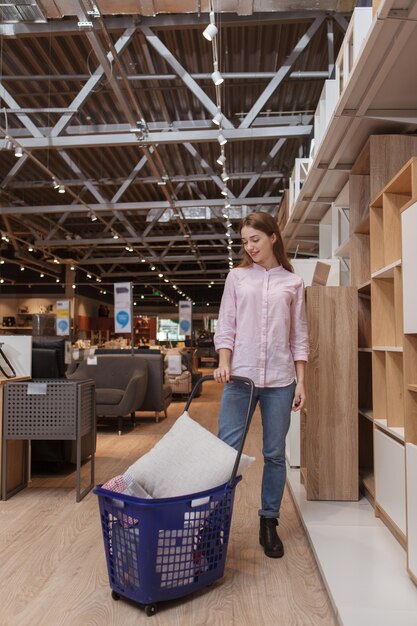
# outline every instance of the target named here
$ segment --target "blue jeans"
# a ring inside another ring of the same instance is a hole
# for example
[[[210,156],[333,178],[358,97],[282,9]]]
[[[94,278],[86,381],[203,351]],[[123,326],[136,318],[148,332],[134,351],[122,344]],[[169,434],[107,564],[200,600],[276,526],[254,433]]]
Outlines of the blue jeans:
[[[294,382],[285,387],[268,387],[264,388],[256,387],[251,408],[251,416],[259,401],[263,428],[263,451],[264,463],[262,483],[260,516],[278,518],[286,480],[285,441],[290,423],[291,409],[296,383]],[[241,443],[249,400],[250,388],[243,383],[234,381],[225,385],[221,401],[219,421],[219,437],[237,450]]]

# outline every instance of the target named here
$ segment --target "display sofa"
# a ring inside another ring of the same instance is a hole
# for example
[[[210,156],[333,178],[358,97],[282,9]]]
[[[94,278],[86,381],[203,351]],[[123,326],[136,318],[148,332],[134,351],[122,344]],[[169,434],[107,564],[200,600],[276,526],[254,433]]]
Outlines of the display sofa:
[[[172,400],[172,387],[164,382],[164,356],[159,350],[145,349],[135,349],[133,354],[134,358],[147,364],[148,376],[148,381],[146,391],[143,399],[137,406],[134,413],[153,413],[157,423],[162,413],[167,418],[167,409]],[[102,349],[98,349],[95,354],[99,357],[102,355],[111,355],[117,358],[127,354],[131,354],[131,350]]]
[[[132,415],[138,406],[141,406],[148,390],[148,366],[146,361],[130,355],[97,355],[93,360],[80,362],[75,371],[66,377],[72,380],[77,379],[91,379],[95,380],[96,413],[98,417],[116,417],[118,424],[118,434],[122,435],[123,417]]]

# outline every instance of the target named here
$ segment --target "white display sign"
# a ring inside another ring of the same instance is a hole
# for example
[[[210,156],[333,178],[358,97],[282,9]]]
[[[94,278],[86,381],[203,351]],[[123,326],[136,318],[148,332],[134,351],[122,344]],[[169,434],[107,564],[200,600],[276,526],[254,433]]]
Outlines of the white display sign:
[[[190,336],[191,338],[192,328],[192,303],[187,300],[179,301],[179,335]]]
[[[124,283],[115,283],[114,288],[114,303],[115,313],[114,317],[115,323],[115,333],[132,333],[132,287],[130,282]]]
[[[56,306],[56,334],[59,336],[70,336],[70,300],[64,300],[62,301],[57,301]]]

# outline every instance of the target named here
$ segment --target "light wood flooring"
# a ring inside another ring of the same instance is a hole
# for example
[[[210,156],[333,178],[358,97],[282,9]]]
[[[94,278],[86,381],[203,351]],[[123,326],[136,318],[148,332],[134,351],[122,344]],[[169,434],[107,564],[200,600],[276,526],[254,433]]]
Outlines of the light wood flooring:
[[[225,576],[211,587],[179,600],[160,605],[157,614],[150,619],[139,607],[126,600],[113,601],[109,587],[96,497],[92,492],[79,504],[75,503],[74,475],[34,476],[30,486],[6,502],[0,502],[0,625],[5,626],[127,626],[149,623],[153,626],[296,626],[333,626],[337,623],[326,591],[291,498],[286,490],[279,530],[285,546],[285,556],[281,559],[267,559],[258,543],[258,515],[260,484],[262,470],[259,416],[256,412],[244,451],[257,457],[257,461],[247,472],[242,482],[237,486]],[[151,419],[141,419],[134,429],[127,428],[122,437],[117,437],[113,424],[99,429],[96,462],[96,484],[124,471],[138,457],[155,444],[182,412],[184,403],[180,401],[170,404],[168,418],[157,424]],[[221,389],[215,382],[204,383],[203,395],[193,401],[190,414],[215,433]]]

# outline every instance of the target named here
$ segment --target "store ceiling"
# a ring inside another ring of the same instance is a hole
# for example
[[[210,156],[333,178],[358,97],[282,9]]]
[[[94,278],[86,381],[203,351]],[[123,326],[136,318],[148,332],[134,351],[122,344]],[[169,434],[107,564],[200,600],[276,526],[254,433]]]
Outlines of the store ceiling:
[[[1,248],[1,293],[63,293],[65,282],[77,285],[75,292],[109,299],[114,282],[131,281],[147,305],[168,307],[187,296],[199,306],[219,306],[230,255],[235,263],[239,256],[238,219],[255,208],[276,215],[296,157],[308,154],[312,133],[313,117],[325,79],[330,75],[355,2],[316,1],[314,10],[308,10],[309,2],[234,0],[214,4],[219,68],[226,81],[216,90],[210,75],[213,71],[213,46],[201,34],[209,22],[207,2],[147,0],[90,3],[85,0],[0,2],[0,182]],[[223,115],[228,197],[231,207],[225,220],[222,169],[216,162],[221,150],[218,140],[219,129],[212,121],[220,97]],[[298,256],[318,254],[318,226],[317,233],[297,243]],[[21,148],[23,157],[15,157],[15,148]],[[62,185],[66,193],[58,193],[57,185]]]

